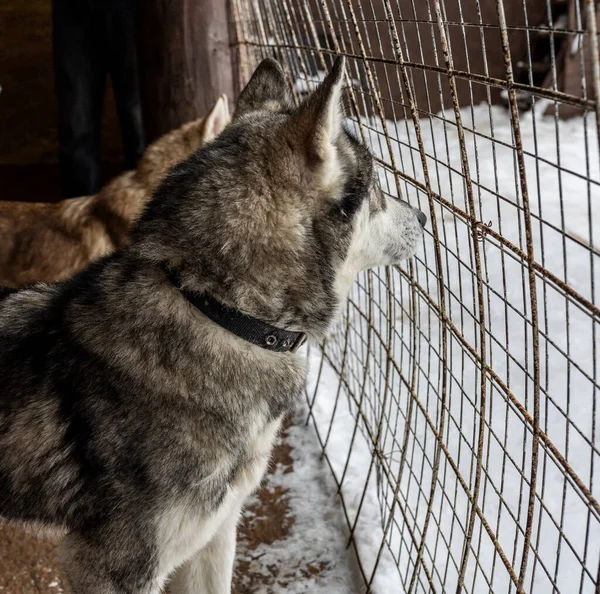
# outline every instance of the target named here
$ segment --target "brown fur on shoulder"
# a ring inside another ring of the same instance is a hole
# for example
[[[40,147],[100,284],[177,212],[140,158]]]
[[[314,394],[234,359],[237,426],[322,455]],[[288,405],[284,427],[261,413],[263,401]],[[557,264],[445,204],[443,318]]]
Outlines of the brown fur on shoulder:
[[[222,94],[206,117],[188,123],[164,135],[147,148],[136,170],[123,173],[110,182],[96,195],[68,199],[54,204],[0,201],[0,285],[18,287],[37,282],[53,282],[69,278],[92,261],[115,250],[128,242],[132,225],[157,186],[171,168],[182,161],[194,151],[217,136],[229,121],[227,98]]]

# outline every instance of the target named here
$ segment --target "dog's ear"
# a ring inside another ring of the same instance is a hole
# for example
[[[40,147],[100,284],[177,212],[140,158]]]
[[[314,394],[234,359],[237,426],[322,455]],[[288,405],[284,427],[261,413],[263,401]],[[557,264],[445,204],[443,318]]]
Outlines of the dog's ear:
[[[218,99],[205,118],[204,126],[202,134],[202,142],[206,143],[217,137],[223,130],[230,121],[230,116],[227,96],[223,93]]]
[[[341,99],[345,61],[344,57],[340,55],[335,62],[331,70],[322,83],[306,100],[293,118],[290,124],[290,131],[292,142],[297,145],[305,148],[309,157],[323,160],[327,159],[336,139],[343,129],[343,122],[344,114]]]
[[[242,115],[253,111],[264,110],[279,112],[293,107],[293,100],[286,76],[278,62],[270,58],[263,60],[253,74],[250,80],[240,94],[233,118],[236,119]]]

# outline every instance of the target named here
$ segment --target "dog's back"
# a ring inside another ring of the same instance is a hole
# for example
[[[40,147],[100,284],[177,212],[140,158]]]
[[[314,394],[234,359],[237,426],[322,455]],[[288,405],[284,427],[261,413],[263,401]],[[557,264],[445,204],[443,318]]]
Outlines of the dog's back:
[[[8,505],[16,511],[19,518],[34,525],[51,525],[53,530],[61,530],[76,500],[76,492],[81,486],[73,459],[69,456],[64,424],[60,422],[62,405],[59,400],[51,398],[51,385],[58,379],[52,371],[54,356],[66,356],[66,352],[60,346],[61,308],[57,288],[40,286],[34,289],[22,291],[0,288],[0,349],[3,372],[2,395],[0,402],[0,451],[12,454],[2,455],[0,465],[0,516],[5,516]],[[64,497],[51,497],[49,489],[43,484],[43,476],[51,476],[64,492]],[[18,360],[18,373],[6,373],[6,368]],[[67,377],[71,366],[66,358],[64,372]],[[62,520],[56,523],[57,510]],[[63,502],[69,502],[70,507],[65,508]]]
[[[109,225],[96,215],[96,198],[91,196],[61,201],[55,204],[34,203],[0,202],[0,285],[17,287],[24,286],[37,281],[58,281],[69,277],[93,260],[114,249],[115,245],[111,239],[111,230]]]
[[[37,282],[54,282],[67,279],[96,259],[124,245],[129,241],[132,224],[137,218],[158,184],[172,167],[217,135],[230,120],[226,97],[221,95],[206,117],[184,125],[160,138],[145,151],[137,170],[123,173],[107,184],[98,195],[70,199],[54,204],[18,202],[0,202],[0,285],[18,287]]]

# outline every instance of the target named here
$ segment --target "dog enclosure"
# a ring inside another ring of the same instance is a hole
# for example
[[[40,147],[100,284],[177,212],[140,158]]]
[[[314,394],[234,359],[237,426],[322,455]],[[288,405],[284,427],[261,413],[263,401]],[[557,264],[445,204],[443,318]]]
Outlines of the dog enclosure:
[[[422,249],[402,267],[363,273],[349,298],[342,323],[320,348],[310,351],[311,378],[307,394],[309,416],[339,490],[360,573],[367,592],[597,592],[600,587],[600,487],[595,468],[599,463],[600,273],[600,200],[598,7],[591,0],[231,0],[230,13],[239,86],[243,85],[264,56],[276,57],[287,70],[297,101],[318,84],[338,53],[347,56],[347,125],[371,147],[377,162],[381,187],[390,199],[401,198],[429,214]]]

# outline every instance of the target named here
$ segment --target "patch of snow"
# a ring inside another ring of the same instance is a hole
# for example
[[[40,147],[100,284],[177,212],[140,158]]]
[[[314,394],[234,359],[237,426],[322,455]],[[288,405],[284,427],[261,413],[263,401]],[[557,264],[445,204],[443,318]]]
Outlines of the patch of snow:
[[[297,93],[302,94],[306,94],[313,90],[325,79],[326,74],[323,70],[318,70],[315,75],[310,75],[307,77],[304,73],[300,73],[294,82],[294,87]]]
[[[315,74],[310,74],[307,76],[303,73],[299,73],[294,82],[294,87],[297,93],[301,95],[314,91],[317,87],[325,78],[327,74],[325,71],[318,69]],[[361,84],[356,78],[350,78],[350,85],[355,89],[361,89]]]
[[[264,587],[264,594],[299,594],[303,593],[344,594],[360,591],[361,583],[356,568],[353,550],[348,548],[349,532],[342,513],[335,483],[317,444],[312,427],[305,424],[306,410],[298,409],[293,425],[287,430],[286,443],[290,445],[294,471],[278,465],[275,473],[268,476],[268,488],[272,490],[280,488],[284,490],[292,520],[288,533],[283,539],[271,544],[262,543],[255,549],[238,555],[238,560],[250,562],[250,572],[263,572],[268,582]],[[263,590],[252,589],[255,594],[261,594]]]

